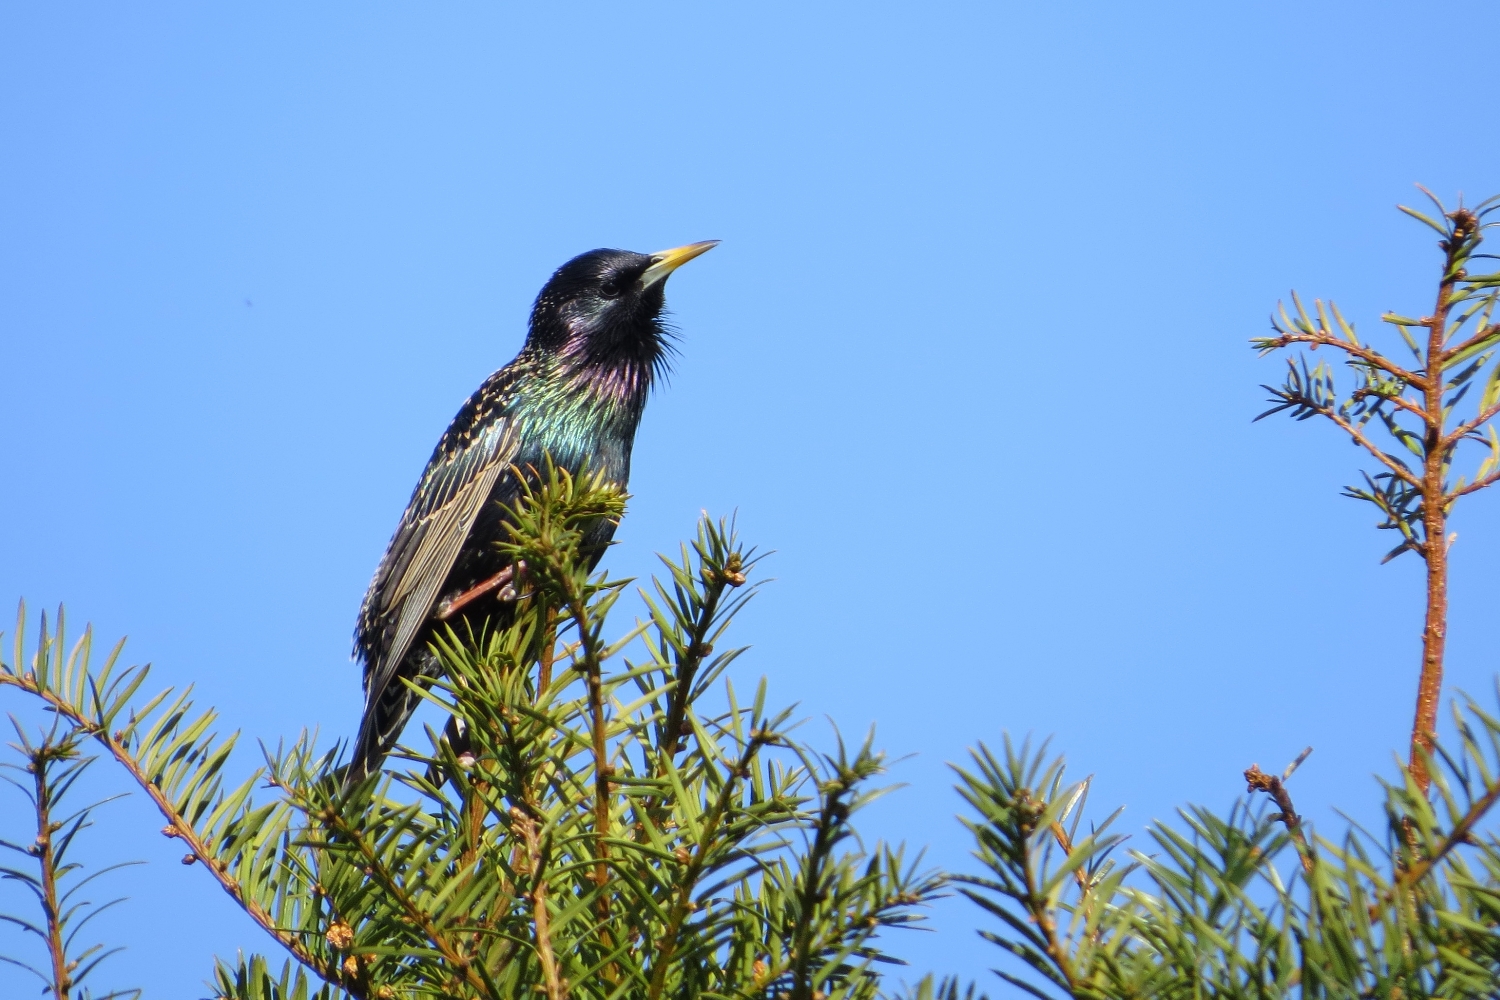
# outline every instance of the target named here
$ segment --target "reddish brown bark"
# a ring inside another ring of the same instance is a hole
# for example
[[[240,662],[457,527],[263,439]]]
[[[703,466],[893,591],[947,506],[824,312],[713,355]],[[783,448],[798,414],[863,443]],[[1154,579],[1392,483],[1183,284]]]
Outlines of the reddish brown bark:
[[[1422,662],[1411,737],[1410,769],[1415,782],[1425,794],[1431,782],[1426,759],[1434,747],[1443,676],[1448,605],[1448,554],[1446,470],[1458,440],[1445,436],[1444,392],[1447,387],[1447,360],[1451,355],[1445,345],[1454,288],[1464,275],[1459,265],[1477,242],[1478,219],[1473,213],[1461,208],[1450,215],[1453,225],[1450,237],[1444,242],[1445,262],[1434,311],[1425,321],[1429,332],[1427,350],[1428,369],[1422,386],[1425,412],[1424,459],[1421,489],[1422,497],[1423,543],[1419,551],[1426,562],[1426,603],[1422,645]]]

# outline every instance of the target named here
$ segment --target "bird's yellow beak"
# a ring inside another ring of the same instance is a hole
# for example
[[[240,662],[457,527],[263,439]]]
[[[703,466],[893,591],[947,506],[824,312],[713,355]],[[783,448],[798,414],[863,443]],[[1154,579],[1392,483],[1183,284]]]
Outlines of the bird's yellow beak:
[[[721,241],[715,240],[692,243],[652,254],[653,262],[641,276],[642,286],[647,288],[663,280],[683,264],[715,247]]]

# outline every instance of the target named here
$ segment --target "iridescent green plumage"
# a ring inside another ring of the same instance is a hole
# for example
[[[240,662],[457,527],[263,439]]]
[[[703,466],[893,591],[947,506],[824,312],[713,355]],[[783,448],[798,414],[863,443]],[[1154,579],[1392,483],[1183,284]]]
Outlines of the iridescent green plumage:
[[[653,379],[664,369],[668,348],[660,318],[665,278],[675,267],[713,246],[709,242],[652,255],[613,250],[595,250],[568,261],[552,276],[533,306],[527,342],[515,360],[494,374],[467,400],[436,447],[367,592],[355,631],[355,656],[363,662],[366,702],[348,778],[353,781],[377,767],[392,747],[419,699],[405,681],[431,680],[440,668],[428,647],[440,603],[497,577],[507,566],[492,544],[504,536],[504,508],[515,501],[523,478],[551,463],[574,474],[585,469],[625,487],[634,437]],[[492,596],[466,605],[448,624],[474,626],[502,611]],[[595,543],[601,553],[613,533],[614,524],[601,523]]]

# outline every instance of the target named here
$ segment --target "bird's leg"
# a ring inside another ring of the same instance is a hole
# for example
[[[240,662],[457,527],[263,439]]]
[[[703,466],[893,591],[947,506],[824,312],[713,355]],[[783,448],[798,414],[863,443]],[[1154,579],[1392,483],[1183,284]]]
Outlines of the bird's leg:
[[[510,585],[518,574],[524,574],[525,568],[524,562],[519,562],[503,569],[498,573],[473,587],[455,596],[443,599],[437,606],[435,616],[440,621],[447,620],[464,607],[485,595],[500,588],[505,588],[496,596],[502,600],[509,601],[514,600],[516,595],[514,586]]]

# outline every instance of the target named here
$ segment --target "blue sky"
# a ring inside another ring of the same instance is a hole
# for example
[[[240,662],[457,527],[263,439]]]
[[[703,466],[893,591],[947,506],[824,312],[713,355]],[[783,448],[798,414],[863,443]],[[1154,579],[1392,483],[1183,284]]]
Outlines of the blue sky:
[[[715,237],[724,244],[671,279],[667,300],[682,335],[675,375],[651,403],[636,446],[632,508],[607,563],[619,575],[646,575],[706,511],[737,514],[777,579],[740,622],[742,684],[765,675],[782,702],[799,702],[814,741],[876,724],[907,788],[872,811],[868,832],[926,846],[934,863],[961,868],[967,852],[945,763],[1003,732],[1049,734],[1130,832],[1188,802],[1228,806],[1252,760],[1270,769],[1315,746],[1292,786],[1300,809],[1328,829],[1336,806],[1366,816],[1410,724],[1420,625],[1419,563],[1377,564],[1391,541],[1338,488],[1357,477],[1358,456],[1323,426],[1251,421],[1278,366],[1246,348],[1288,289],[1334,299],[1369,332],[1384,309],[1422,315],[1436,271],[1431,235],[1393,210],[1423,183],[1447,198],[1500,191],[1500,142],[1479,111],[1491,81],[1471,9],[1454,4],[848,4],[480,6],[476,4],[32,5],[0,0],[0,427],[8,443],[0,502],[0,601],[66,606],[171,684],[193,683],[229,726],[269,741],[308,727],[352,735],[361,701],[347,642],[361,593],[431,446],[466,394],[519,348],[529,302],[554,266],[596,245],[649,250]],[[105,854],[151,861],[116,879],[132,901],[101,931],[128,947],[106,978],[164,998],[201,996],[213,953],[269,946],[196,870],[182,868],[140,799],[116,805]],[[1487,569],[1500,554],[1495,497],[1479,496],[1457,516],[1449,686],[1486,694],[1496,671]],[[999,955],[974,936],[975,914],[955,902],[934,911],[935,933],[896,939],[914,967],[985,977]],[[24,984],[0,968],[0,995]]]

